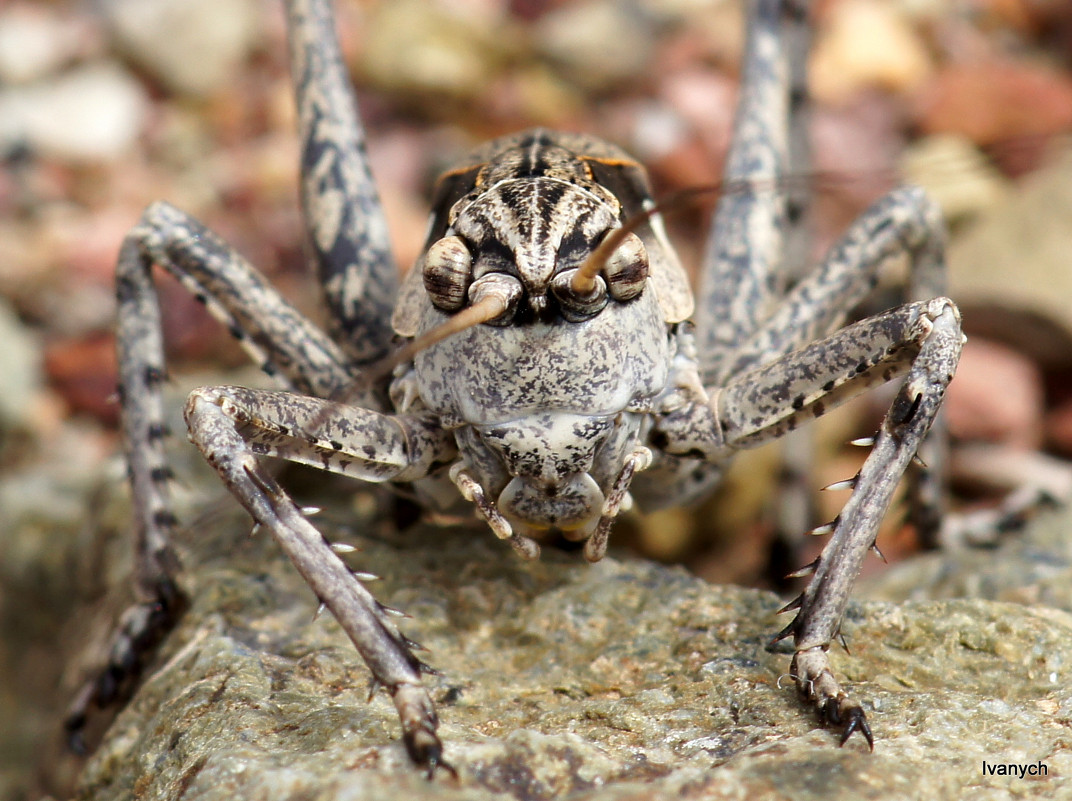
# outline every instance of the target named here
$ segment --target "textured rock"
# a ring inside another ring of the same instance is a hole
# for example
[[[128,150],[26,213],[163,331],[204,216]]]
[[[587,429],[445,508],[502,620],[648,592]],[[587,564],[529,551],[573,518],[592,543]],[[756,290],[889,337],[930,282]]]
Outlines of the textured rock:
[[[524,564],[481,529],[422,529],[400,539],[369,526],[352,563],[385,577],[374,585],[380,599],[414,615],[402,628],[431,649],[428,658],[443,674],[429,679],[440,708],[447,757],[459,772],[456,781],[442,771],[429,783],[406,761],[393,708],[382,693],[366,704],[367,672],[332,619],[311,622],[315,599],[267,538],[244,539],[247,523],[238,513],[225,515],[184,542],[195,606],[166,646],[157,669],[116,722],[84,774],[80,797],[88,799],[392,798],[810,798],[1005,797],[1009,794],[1072,797],[1072,683],[1072,615],[1062,611],[977,600],[852,604],[845,629],[853,652],[835,654],[836,665],[868,710],[877,740],[874,754],[857,737],[843,748],[799,705],[787,675],[788,655],[765,651],[779,600],[765,592],[707,585],[677,569],[613,559],[590,568],[573,555],[548,553],[539,564]],[[982,775],[981,762],[1045,763],[1050,775],[1035,780]]]
[[[1022,531],[1008,537],[994,549],[968,548],[926,554],[895,566],[861,587],[861,594],[869,598],[896,601],[912,598],[920,599],[977,598],[1045,606],[1072,612],[1072,511],[1066,507],[1057,511],[1043,512]]]

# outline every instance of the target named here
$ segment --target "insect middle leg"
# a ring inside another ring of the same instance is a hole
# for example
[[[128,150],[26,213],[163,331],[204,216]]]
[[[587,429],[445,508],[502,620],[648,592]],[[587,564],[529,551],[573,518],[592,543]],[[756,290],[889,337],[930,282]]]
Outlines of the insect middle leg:
[[[162,202],[149,207],[122,244],[117,269],[117,333],[122,430],[132,490],[135,532],[134,605],[124,613],[110,649],[107,668],[80,692],[68,713],[67,726],[73,744],[78,748],[86,714],[90,706],[107,706],[128,689],[156,644],[177,620],[186,604],[177,582],[179,566],[170,541],[176,523],[169,494],[170,472],[163,447],[167,432],[160,384],[166,376],[160,304],[151,273],[155,264],[173,274],[228,328],[263,369],[294,389],[317,395],[331,395],[350,385],[352,372],[347,355],[267,284],[264,278],[232,249],[193,218]]]
[[[802,126],[806,107],[802,50],[808,39],[808,4],[802,0],[758,0],[751,8],[740,104],[735,123],[734,144],[727,161],[726,180],[734,188],[719,203],[705,256],[697,328],[697,344],[704,386],[722,386],[745,370],[788,353],[835,330],[876,286],[880,268],[888,258],[906,251],[911,259],[904,300],[928,300],[946,292],[944,224],[939,210],[919,189],[899,188],[872,205],[839,241],[819,268],[807,272],[800,263],[807,194],[783,185],[790,154],[798,163],[806,151]],[[936,540],[944,509],[947,439],[940,418],[922,447],[918,463],[930,466],[910,472],[910,519],[924,541]]]

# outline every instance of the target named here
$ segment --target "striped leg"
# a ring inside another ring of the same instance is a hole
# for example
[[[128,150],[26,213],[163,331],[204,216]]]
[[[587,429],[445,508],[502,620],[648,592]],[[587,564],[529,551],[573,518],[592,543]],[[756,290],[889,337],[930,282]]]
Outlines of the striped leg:
[[[363,131],[335,32],[329,0],[289,0],[286,4],[292,79],[295,86],[302,149],[301,164],[301,194],[313,258],[333,323],[333,334],[356,364],[366,364],[386,355],[392,336],[390,320],[398,285],[397,269],[390,248],[387,226],[367,161]]]
[[[784,289],[785,278],[780,271],[785,223],[785,199],[777,185],[786,169],[788,98],[787,56],[780,37],[785,11],[782,0],[757,0],[750,5],[748,37],[732,146],[726,164],[724,180],[735,188],[720,198],[707,240],[697,298],[696,342],[704,384],[719,384],[729,373],[723,358],[751,335],[773,308]]]

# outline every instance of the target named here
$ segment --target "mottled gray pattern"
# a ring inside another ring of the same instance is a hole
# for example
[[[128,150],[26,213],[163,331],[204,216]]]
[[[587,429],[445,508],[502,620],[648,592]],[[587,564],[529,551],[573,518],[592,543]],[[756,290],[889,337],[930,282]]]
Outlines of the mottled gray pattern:
[[[358,365],[368,363],[386,354],[391,341],[390,315],[398,287],[398,273],[390,247],[390,237],[365,152],[364,135],[347,71],[335,37],[332,7],[324,0],[287,0],[291,76],[295,86],[302,147],[301,196],[315,261],[334,330],[340,343]]]
[[[264,468],[258,457],[284,458],[367,480],[410,483],[417,496],[442,509],[468,503],[519,555],[535,559],[547,531],[583,541],[586,559],[602,559],[615,518],[634,498],[653,507],[686,502],[713,486],[736,450],[774,439],[871,386],[907,373],[842,514],[825,529],[832,535],[805,593],[785,609],[800,611],[776,639],[794,637],[794,679],[828,725],[872,739],[862,708],[840,689],[825,653],[837,633],[853,583],[899,480],[932,426],[963,342],[956,307],[942,295],[944,237],[936,208],[917,190],[898,190],[877,203],[814,271],[801,271],[783,252],[786,201],[780,190],[788,132],[789,86],[804,86],[802,75],[787,76],[786,50],[799,72],[806,15],[800,2],[756,0],[751,7],[742,101],[727,173],[732,186],[716,213],[703,270],[693,337],[693,295],[656,215],[637,227],[591,282],[571,283],[570,276],[608,233],[654,205],[643,169],[620,149],[588,137],[536,129],[496,140],[474,151],[437,183],[427,253],[397,292],[386,236],[325,0],[290,0],[291,54],[303,144],[303,203],[338,342],[305,321],[229,248],[185,215],[163,204],[151,207],[124,244],[118,270],[120,355],[124,422],[138,530],[138,605],[124,617],[107,670],[76,702],[70,726],[76,735],[90,705],[108,703],[174,621],[183,602],[169,545],[170,513],[158,387],[164,369],[158,305],[150,273],[154,262],[174,274],[218,316],[256,359],[294,392],[218,387],[195,390],[185,409],[191,439],[258,524],[269,531],[349,635],[374,677],[394,698],[409,755],[430,772],[444,764],[434,705],[419,678],[424,667],[388,615]],[[852,305],[870,293],[882,262],[904,249],[911,261],[906,305],[838,330]],[[391,332],[408,341],[479,312],[483,320],[421,349],[391,373],[382,363],[353,385],[361,366],[385,353]],[[919,519],[937,521],[935,505]]]
[[[787,52],[782,38],[783,4],[780,0],[757,0],[752,5],[752,22],[749,27],[739,106],[734,126],[733,145],[726,161],[724,180],[733,190],[721,196],[712,221],[712,230],[706,246],[697,302],[704,314],[697,319],[697,338],[704,380],[725,380],[727,376],[721,365],[739,344],[757,330],[778,301],[786,278],[779,271],[784,233],[785,199],[776,182],[786,174],[788,87]]]

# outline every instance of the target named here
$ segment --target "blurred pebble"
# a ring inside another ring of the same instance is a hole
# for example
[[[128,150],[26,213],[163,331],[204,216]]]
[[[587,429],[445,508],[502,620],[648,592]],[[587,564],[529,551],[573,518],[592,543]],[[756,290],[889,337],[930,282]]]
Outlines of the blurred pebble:
[[[812,215],[816,254],[821,253],[873,202],[897,183],[899,177],[892,168],[904,143],[900,116],[894,98],[888,94],[870,91],[858,93],[838,106],[817,106],[812,113],[812,162],[810,170],[815,172]]]
[[[11,147],[22,143],[35,151],[62,160],[96,162],[114,160],[124,155],[140,133],[147,110],[147,99],[141,84],[115,63],[97,62],[76,69],[43,83],[0,90],[0,147]]]
[[[907,181],[922,186],[940,205],[948,222],[955,223],[974,217],[994,205],[1009,189],[1008,182],[967,137],[950,134],[936,134],[919,139],[908,147],[901,160],[902,171]]]
[[[923,133],[962,134],[977,145],[986,146],[1014,140],[1026,145],[1031,138],[1042,140],[1048,136],[1072,129],[1072,78],[1048,68],[1025,63],[996,59],[985,63],[953,64],[941,70],[916,97],[913,112],[915,123]],[[1018,174],[1034,167],[1037,153],[1026,147],[1002,150],[999,155],[1007,172]]]
[[[1045,422],[1046,428],[1046,444],[1065,456],[1072,456],[1072,398],[1054,408],[1048,415]]]
[[[943,406],[951,434],[960,439],[985,441],[1028,450],[1040,447],[1045,398],[1041,371],[1031,359],[1010,347],[978,337],[970,337],[964,347],[954,380],[950,386]]]
[[[620,131],[628,131],[626,139],[630,142],[629,151],[645,164],[666,157],[685,144],[688,138],[688,126],[683,118],[673,110],[663,105],[650,102],[628,102],[624,104],[617,104],[609,109],[609,116],[618,119],[619,124],[614,127]]]
[[[419,0],[397,0],[375,5],[370,11],[367,21],[368,36],[364,40],[358,68],[369,80],[382,89],[405,94],[428,96],[429,103],[478,97],[486,88],[490,77],[497,73],[496,64],[518,48],[514,30],[496,25],[496,21],[462,6],[451,6]]]
[[[246,58],[258,36],[258,6],[254,0],[103,0],[101,7],[119,45],[139,64],[176,92],[204,96],[223,88],[234,78],[237,67]]]
[[[931,73],[933,66],[924,43],[895,6],[880,0],[843,0],[830,9],[830,16],[817,39],[811,61],[810,83],[813,96],[822,102],[842,103],[861,89],[877,88],[898,94],[914,89]]]
[[[950,294],[965,308],[972,305],[995,305],[1048,318],[1067,332],[1072,332],[1072,268],[1069,263],[1072,252],[1072,150],[1058,148],[1047,165],[1019,182],[1018,191],[998,203],[969,226],[951,243],[948,253],[950,269]],[[1041,361],[1052,358],[1045,353],[1047,342],[1041,341],[1033,344],[1040,352],[1026,351]],[[1066,365],[1072,355],[1065,353]]]
[[[0,342],[4,343],[0,351],[0,375],[3,379],[0,383],[0,428],[24,427],[29,423],[32,413],[32,402],[42,388],[41,353],[37,341],[21,323],[10,305],[0,297]]]
[[[28,83],[42,78],[55,71],[79,53],[90,34],[88,22],[77,15],[65,15],[49,6],[19,4],[0,10],[0,84],[13,84]]]
[[[738,97],[738,86],[735,80],[723,74],[697,68],[679,71],[666,77],[661,83],[661,96],[689,127],[697,131],[712,157],[717,158],[721,161],[728,149]]]
[[[100,334],[94,337],[53,342],[47,348],[45,354],[45,370],[53,387],[67,403],[70,411],[88,414],[100,421],[113,426],[118,420],[119,406],[115,398],[117,382],[117,373],[114,337],[110,334]]]
[[[444,146],[443,137],[434,132],[419,132],[407,127],[403,127],[369,145],[369,154],[374,174],[379,182],[379,189],[392,241],[392,247],[399,269],[405,273],[416,261],[424,244],[428,226],[428,206],[424,194],[432,173],[437,172],[442,165],[433,164],[433,155],[451,149]]]
[[[594,91],[606,90],[644,74],[649,67],[655,43],[655,27],[637,6],[612,0],[589,0],[558,6],[542,17],[536,25],[534,39],[536,50],[564,70],[570,81]]]

